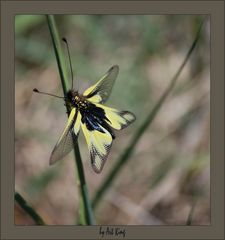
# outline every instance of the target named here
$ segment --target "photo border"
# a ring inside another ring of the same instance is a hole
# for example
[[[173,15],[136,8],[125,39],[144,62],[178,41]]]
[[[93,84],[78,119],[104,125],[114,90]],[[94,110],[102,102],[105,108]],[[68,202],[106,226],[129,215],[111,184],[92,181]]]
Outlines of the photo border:
[[[15,40],[14,36],[15,28],[15,15],[21,14],[128,14],[197,14],[210,15],[211,52],[210,103],[210,151],[211,155],[210,164],[210,175],[211,180],[210,184],[211,204],[211,225],[203,226],[151,226],[147,225],[123,226],[126,231],[126,237],[122,239],[224,239],[224,125],[224,19],[224,1],[145,1],[66,1],[1,1],[1,239],[96,239],[100,239],[99,230],[101,226],[18,226],[14,225],[14,202],[15,180],[14,164],[15,156],[15,73]],[[104,239],[119,239],[119,237],[104,236]]]

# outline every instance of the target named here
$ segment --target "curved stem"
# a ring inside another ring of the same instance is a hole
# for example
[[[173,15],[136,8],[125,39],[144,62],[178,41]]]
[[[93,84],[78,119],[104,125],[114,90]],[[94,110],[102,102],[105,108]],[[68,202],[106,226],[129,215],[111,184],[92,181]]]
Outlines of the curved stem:
[[[36,224],[37,222],[37,225],[46,225],[44,221],[40,216],[27,202],[18,192],[15,192],[14,196],[15,200],[20,206],[23,210],[27,212],[31,218],[35,221]]]
[[[80,186],[81,193],[84,209],[80,209],[85,220],[85,224],[91,225],[94,224],[94,219],[90,200],[88,195],[88,191],[85,179],[85,175],[84,174],[82,161],[79,149],[78,142],[73,139],[74,146],[74,150],[76,162]],[[47,15],[47,20],[52,40],[58,66],[60,76],[64,94],[65,97],[69,89],[65,67],[65,63],[62,52],[61,45],[61,40],[59,36],[54,17],[53,15]],[[67,105],[67,112],[69,116],[70,110]]]
[[[149,113],[144,121],[136,132],[131,140],[131,141],[127,148],[117,161],[114,167],[108,175],[102,185],[101,185],[94,198],[92,204],[94,208],[97,206],[100,201],[100,200],[107,190],[116,176],[128,160],[131,155],[132,154],[135,147],[147,128],[149,127],[160,109],[165,100],[173,88],[179,76],[191,55],[200,37],[202,26],[204,22],[204,20],[203,20],[199,27],[198,32],[197,30],[196,36],[184,60],[168,86],[154,107]]]

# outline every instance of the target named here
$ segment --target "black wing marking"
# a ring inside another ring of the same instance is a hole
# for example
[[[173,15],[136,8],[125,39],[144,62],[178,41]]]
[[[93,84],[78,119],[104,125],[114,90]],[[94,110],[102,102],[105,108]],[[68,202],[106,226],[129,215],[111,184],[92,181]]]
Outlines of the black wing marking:
[[[112,108],[105,106],[101,104],[95,104],[97,108],[102,109],[102,111],[105,113],[103,114],[109,126],[117,130],[120,130],[125,128],[135,121],[136,119],[135,115],[132,113],[128,111],[122,111]]]
[[[112,136],[109,131],[102,127],[103,126],[99,126],[102,130],[103,131],[93,130],[88,130],[86,124],[82,122],[81,126],[89,149],[91,160],[92,167],[93,169],[96,173],[100,173],[102,170],[107,158],[111,148],[113,140]]]

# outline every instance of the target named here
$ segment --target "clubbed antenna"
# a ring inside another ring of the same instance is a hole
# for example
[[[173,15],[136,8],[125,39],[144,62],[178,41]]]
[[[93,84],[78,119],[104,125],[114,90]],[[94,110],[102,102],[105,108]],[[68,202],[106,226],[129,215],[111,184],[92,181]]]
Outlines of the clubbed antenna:
[[[47,95],[59,98],[65,99],[66,98],[62,97],[52,94],[39,91],[37,88],[34,88],[33,91],[34,92]]]

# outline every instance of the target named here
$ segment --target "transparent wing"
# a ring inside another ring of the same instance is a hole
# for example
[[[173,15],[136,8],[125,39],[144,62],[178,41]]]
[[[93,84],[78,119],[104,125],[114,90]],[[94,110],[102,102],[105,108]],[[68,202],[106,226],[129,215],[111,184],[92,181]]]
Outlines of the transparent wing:
[[[100,173],[102,170],[105,162],[108,156],[112,143],[112,137],[110,133],[104,128],[100,126],[102,131],[103,132],[101,132],[97,130],[88,130],[85,123],[84,125],[82,122],[82,128],[88,147],[90,152],[92,168],[96,173]]]
[[[83,94],[85,96],[89,99],[89,101],[96,103],[102,103],[106,101],[110,95],[112,88],[119,71],[119,69],[118,65],[114,65],[114,66],[110,68],[106,74],[94,85],[87,89]]]
[[[62,134],[56,144],[51,154],[50,159],[50,165],[61,159],[69,153],[73,148],[73,139],[76,140],[78,136],[80,128],[81,118],[80,114],[74,107],[71,111],[67,124]]]
[[[136,118],[134,114],[128,111],[120,111],[116,109],[104,106],[105,105],[98,104],[94,104],[98,107],[103,109],[106,117],[107,118],[107,122],[109,125],[111,127],[117,130],[120,130],[127,127],[128,126],[136,120]]]

